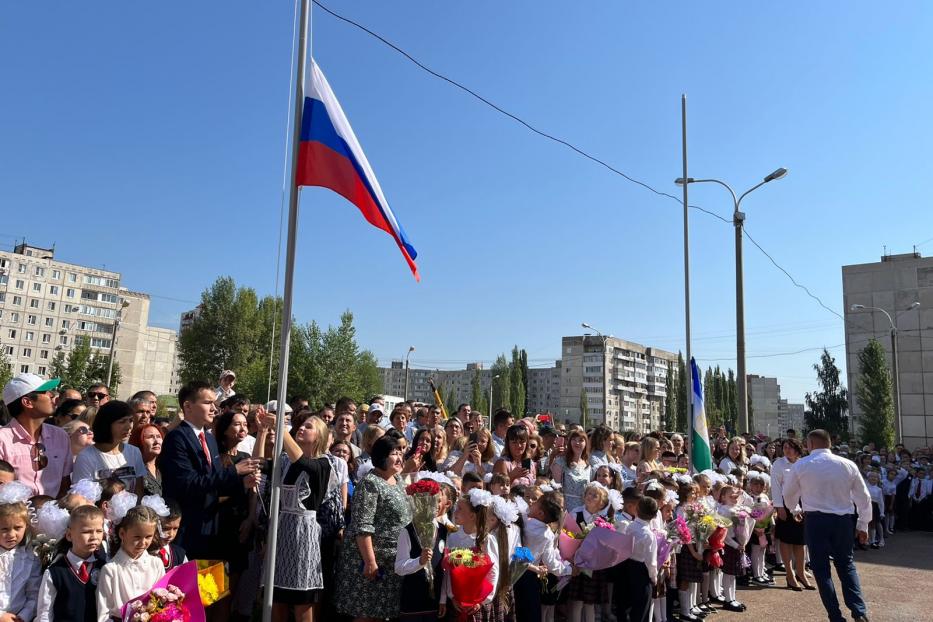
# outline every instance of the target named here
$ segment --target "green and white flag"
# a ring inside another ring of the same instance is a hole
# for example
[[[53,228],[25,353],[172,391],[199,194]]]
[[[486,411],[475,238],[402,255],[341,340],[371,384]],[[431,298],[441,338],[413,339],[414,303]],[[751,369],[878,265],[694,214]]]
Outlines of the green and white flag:
[[[702,386],[699,372],[695,359],[691,357],[692,387],[692,439],[691,464],[696,473],[712,468],[712,461],[709,437],[702,392]]]

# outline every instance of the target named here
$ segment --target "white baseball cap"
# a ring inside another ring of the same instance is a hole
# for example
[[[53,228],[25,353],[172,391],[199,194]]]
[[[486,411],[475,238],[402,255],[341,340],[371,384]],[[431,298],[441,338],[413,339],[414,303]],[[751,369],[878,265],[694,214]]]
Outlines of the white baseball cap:
[[[6,405],[13,403],[18,399],[31,393],[36,392],[48,391],[58,387],[60,383],[60,379],[45,380],[39,376],[34,374],[24,373],[16,376],[9,381],[3,388],[3,400]]]
[[[277,400],[270,400],[265,406],[265,411],[272,413],[277,413],[277,407],[278,405]],[[285,414],[291,414],[293,409],[286,402],[285,407]]]

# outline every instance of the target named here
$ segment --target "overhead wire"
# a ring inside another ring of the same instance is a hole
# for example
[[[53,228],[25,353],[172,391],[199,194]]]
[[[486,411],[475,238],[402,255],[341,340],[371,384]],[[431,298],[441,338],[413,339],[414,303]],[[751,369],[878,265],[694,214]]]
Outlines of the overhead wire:
[[[401,55],[427,73],[459,89],[494,110],[518,123],[537,135],[561,145],[635,184],[657,195],[671,199],[682,204],[682,199],[669,193],[661,191],[646,183],[627,174],[600,158],[591,154],[567,140],[558,137],[538,128],[516,114],[504,109],[476,91],[453,79],[432,69],[403,49],[376,32],[354,20],[334,11],[318,0],[312,0],[318,7],[335,18],[349,24],[375,38]],[[839,318],[843,316],[825,304],[821,299],[800,283],[752,238],[745,229],[745,234],[749,239],[791,282],[794,286],[804,291],[822,307]],[[701,206],[687,205],[691,208],[697,210],[728,224],[733,221]]]

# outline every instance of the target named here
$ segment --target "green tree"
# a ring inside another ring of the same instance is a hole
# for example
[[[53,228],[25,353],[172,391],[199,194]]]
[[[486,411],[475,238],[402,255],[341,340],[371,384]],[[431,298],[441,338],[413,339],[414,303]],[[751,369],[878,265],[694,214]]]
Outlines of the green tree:
[[[676,393],[677,398],[676,407],[676,431],[685,432],[688,430],[688,407],[686,394],[689,383],[688,378],[689,378],[684,359],[681,353],[678,353]]]
[[[726,403],[726,410],[723,417],[724,421],[723,423],[728,430],[735,430],[738,410],[737,405],[737,388],[734,370],[729,369],[727,374],[726,387],[727,398]]]
[[[504,355],[499,355],[491,368],[492,381],[493,387],[492,402],[490,405],[490,419],[499,408],[510,408],[510,388],[511,382],[509,365]]]
[[[856,389],[856,399],[862,414],[859,419],[860,429],[860,444],[873,443],[878,447],[893,448],[895,439],[895,416],[892,379],[888,368],[884,347],[873,337],[858,355],[859,373]]]
[[[5,386],[13,376],[13,367],[5,351],[6,350],[0,350],[0,386]]]
[[[63,385],[73,387],[83,392],[90,385],[96,382],[106,383],[109,360],[109,353],[95,351],[91,348],[89,338],[83,335],[75,336],[74,344],[70,352],[58,351],[50,364],[50,377],[60,378]],[[111,381],[109,388],[112,394],[116,394],[121,381],[121,372],[119,363],[114,360]]]
[[[824,429],[832,435],[846,436],[848,427],[848,415],[847,391],[840,383],[840,369],[836,366],[834,357],[824,348],[820,362],[814,365],[821,391],[806,394],[805,399],[808,410],[805,414],[805,422],[807,430]]]
[[[663,422],[664,430],[669,431],[675,430],[676,422],[676,417],[677,397],[676,392],[674,366],[672,361],[668,361],[667,366],[667,374],[665,380],[665,391],[666,395],[665,400]]]
[[[488,408],[487,399],[482,388],[481,371],[479,367],[476,367],[471,382],[471,406],[473,410],[477,410],[483,414],[490,415]]]
[[[526,386],[524,383],[524,372],[523,368],[522,355],[517,346],[514,346],[512,352],[512,361],[510,367],[510,409],[514,418],[518,419],[525,416]]]

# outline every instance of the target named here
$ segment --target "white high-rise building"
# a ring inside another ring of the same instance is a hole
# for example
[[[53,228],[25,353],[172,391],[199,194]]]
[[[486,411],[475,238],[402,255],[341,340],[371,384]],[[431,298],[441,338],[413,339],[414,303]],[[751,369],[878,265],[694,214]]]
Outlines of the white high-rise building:
[[[14,373],[30,373],[49,376],[51,362],[58,352],[70,353],[78,337],[86,337],[93,352],[109,353],[118,316],[127,320],[118,326],[115,360],[120,363],[123,381],[116,394],[126,398],[138,389],[150,389],[156,392],[174,392],[175,346],[174,331],[148,327],[148,295],[129,292],[120,286],[121,273],[55,260],[55,250],[29,245],[25,241],[16,245],[12,252],[0,251],[0,347],[13,366]],[[140,355],[138,348],[149,354]]]

